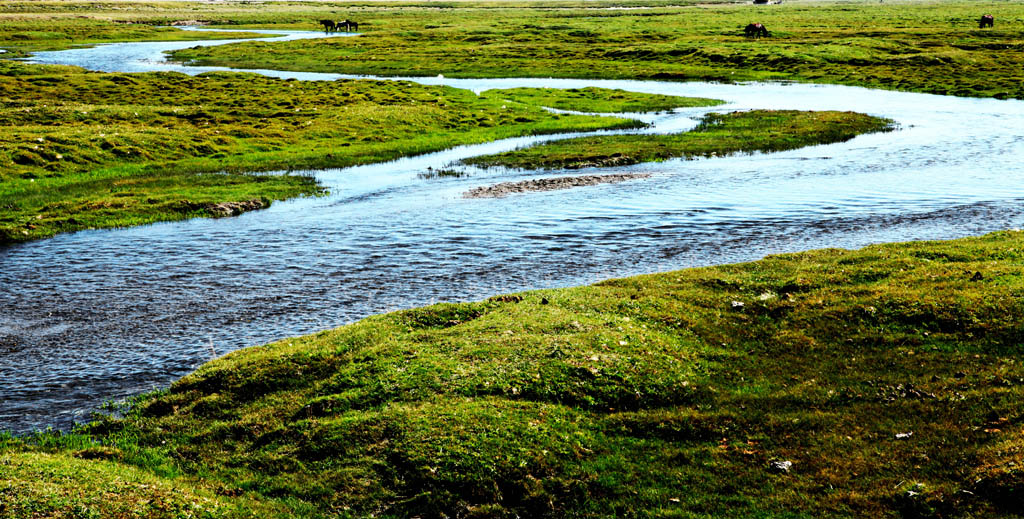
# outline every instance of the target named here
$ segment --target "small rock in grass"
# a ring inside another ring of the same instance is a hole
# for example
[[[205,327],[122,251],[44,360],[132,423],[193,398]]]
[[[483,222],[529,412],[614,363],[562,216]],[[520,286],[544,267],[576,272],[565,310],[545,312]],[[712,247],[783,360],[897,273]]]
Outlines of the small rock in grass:
[[[774,461],[770,462],[768,468],[769,472],[774,473],[789,473],[793,463],[787,460],[788,461]]]
[[[913,432],[907,432],[905,433],[897,433],[896,432],[895,437],[897,440],[910,438],[913,434]]]

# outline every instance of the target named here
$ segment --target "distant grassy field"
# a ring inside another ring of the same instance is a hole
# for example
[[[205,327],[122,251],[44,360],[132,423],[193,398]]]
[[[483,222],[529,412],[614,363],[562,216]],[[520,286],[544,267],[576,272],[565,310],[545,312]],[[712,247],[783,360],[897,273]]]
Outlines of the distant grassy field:
[[[181,41],[207,39],[227,39],[245,37],[263,37],[258,34],[244,31],[206,34],[184,31],[177,28],[157,25],[179,20],[160,20],[152,18],[155,9],[159,12],[159,4],[140,5],[128,3],[92,4],[44,1],[40,2],[6,2],[0,6],[0,48],[7,51],[5,58],[26,56],[29,52],[66,49],[74,46],[127,41]],[[146,23],[134,23],[133,14],[141,15],[146,18]]]
[[[64,67],[45,67],[0,61],[0,243],[46,237],[62,231],[131,225],[218,214],[216,203],[257,201],[264,206],[272,200],[319,193],[321,187],[310,177],[302,175],[255,175],[248,172],[339,167],[375,162],[467,144],[515,136],[566,131],[637,127],[640,123],[626,119],[552,114],[535,105],[502,99],[482,98],[468,91],[395,82],[354,81],[298,82],[231,73],[193,77],[178,73],[100,74]],[[641,107],[649,96],[659,108],[667,101],[661,96],[630,94],[624,97]],[[674,98],[682,106],[691,100]]]
[[[178,51],[176,58],[218,65],[383,75],[445,75],[453,77],[566,77],[728,81],[778,79],[835,83],[966,96],[1024,98],[1024,76],[1018,64],[1024,61],[1024,5],[1017,2],[950,0],[842,0],[826,1],[790,0],[778,5],[754,6],[746,2],[719,0],[643,1],[614,2],[380,2],[349,4],[314,2],[247,3],[131,2],[89,3],[71,1],[7,2],[0,6],[0,46],[18,56],[29,50],[117,40],[195,38],[153,26],[193,20],[230,28],[296,28],[316,30],[318,18],[359,20],[363,37],[276,43],[256,42]],[[753,40],[742,37],[742,27],[755,20],[767,25],[772,37]],[[994,14],[996,22],[993,29],[977,28],[982,13]]]
[[[643,162],[660,161],[678,157],[690,158],[722,156],[739,153],[782,151],[806,146],[846,141],[860,134],[892,130],[893,121],[852,112],[821,111],[815,112],[761,110],[723,114],[709,113],[693,131],[668,135],[627,135],[582,137],[543,144],[499,154],[474,157],[462,162],[483,167],[498,166],[525,169],[547,169],[621,166]]]
[[[826,517],[939,518],[1021,518],[1020,497],[1024,487],[1024,368],[1019,355],[1024,333],[1024,233],[1016,231],[953,241],[879,245],[856,251],[825,250],[768,257],[761,261],[606,281],[589,287],[531,292],[464,304],[443,304],[378,316],[339,329],[238,351],[205,365],[164,392],[142,397],[124,419],[102,419],[73,434],[0,439],[0,517],[529,517],[817,518]],[[792,462],[788,472],[772,472],[772,461]]]
[[[606,9],[616,3],[493,3],[367,4],[345,8],[332,7],[337,16],[358,19],[363,37],[286,43],[251,42],[228,46],[185,50],[175,53],[176,58],[205,64],[380,75],[444,75],[452,77],[556,77],[734,81],[771,79],[822,82],[965,96],[1024,98],[1024,5],[1018,2],[946,0],[872,1],[815,1],[789,0],[780,5],[754,6],[746,2],[676,2],[674,6],[651,1],[645,9]],[[263,13],[210,15],[223,23],[265,27],[301,22],[273,10]],[[771,37],[754,40],[743,37],[742,27],[757,20],[771,31]],[[996,22],[993,29],[977,28],[982,13],[994,14]]]

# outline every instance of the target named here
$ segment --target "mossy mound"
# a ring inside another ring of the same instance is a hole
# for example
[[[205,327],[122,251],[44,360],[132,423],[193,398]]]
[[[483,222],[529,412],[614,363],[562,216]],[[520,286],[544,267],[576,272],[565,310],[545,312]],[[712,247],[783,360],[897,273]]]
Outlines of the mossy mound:
[[[103,418],[71,434],[6,440],[2,455],[26,458],[46,451],[69,463],[67,470],[132,470],[160,476],[166,485],[191,487],[197,495],[238,495],[222,512],[259,508],[271,516],[342,517],[616,517],[1014,517],[1020,486],[1020,411],[1024,396],[1024,368],[1018,360],[1024,339],[1024,232],[1001,232],[967,240],[880,245],[854,251],[832,249],[768,257],[761,261],[607,281],[588,287],[532,292],[474,303],[444,304],[373,317],[339,329],[234,352],[207,364],[161,393],[142,397],[126,418]],[[8,497],[21,508],[55,516],[49,489],[20,470],[7,473]],[[774,461],[789,461],[788,470],[770,468]]]

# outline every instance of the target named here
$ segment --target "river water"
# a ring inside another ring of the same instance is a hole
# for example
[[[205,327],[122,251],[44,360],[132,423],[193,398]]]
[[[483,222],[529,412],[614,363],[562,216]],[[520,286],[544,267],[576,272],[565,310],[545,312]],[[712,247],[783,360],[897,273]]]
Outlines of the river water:
[[[329,197],[275,203],[270,209],[225,219],[202,219],[117,230],[86,231],[1,249],[0,256],[0,428],[20,432],[83,421],[102,402],[165,386],[212,357],[235,349],[342,325],[372,314],[437,302],[474,300],[505,292],[591,283],[613,277],[757,259],[769,254],[827,247],[858,247],[877,242],[953,238],[1024,226],[1024,101],[973,99],[806,84],[722,84],[544,79],[459,80],[439,78],[402,78],[475,90],[524,86],[572,87],[595,86],[727,100],[713,111],[770,108],[853,110],[894,119],[902,125],[897,132],[862,136],[847,142],[786,152],[638,165],[613,171],[651,173],[650,178],[616,184],[488,199],[463,199],[460,194],[473,187],[559,173],[467,169],[469,177],[425,180],[418,174],[464,157],[510,149],[551,137],[514,139],[366,166],[312,172],[332,191]],[[222,69],[164,63],[162,51],[218,41],[120,44],[37,54],[36,62],[72,64],[103,71],[175,70],[190,73]],[[707,108],[644,116],[657,132],[686,130]],[[276,77],[326,81],[348,76],[258,70]],[[321,37],[319,33],[286,33],[282,38]]]

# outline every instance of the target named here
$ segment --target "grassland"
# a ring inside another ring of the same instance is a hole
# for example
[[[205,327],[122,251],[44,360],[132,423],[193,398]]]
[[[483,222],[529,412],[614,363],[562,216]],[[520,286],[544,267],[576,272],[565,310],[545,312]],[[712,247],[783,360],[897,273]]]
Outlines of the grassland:
[[[677,96],[650,94],[639,94],[618,89],[612,90],[593,87],[574,89],[530,88],[499,89],[489,90],[480,93],[483,97],[517,101],[561,110],[592,113],[655,112],[672,110],[676,108],[716,106],[723,103],[722,101],[703,98],[685,98]]]
[[[337,10],[337,16],[358,19],[363,36],[321,41],[276,43],[258,42],[180,51],[174,57],[203,64],[381,75],[413,75],[463,77],[561,77],[733,81],[770,79],[821,82],[964,96],[1024,98],[1024,77],[1018,64],[1024,61],[1024,4],[998,1],[851,1],[815,2],[792,0],[779,5],[753,6],[746,2],[720,3],[681,2],[674,6],[651,2],[648,9],[601,9],[609,4],[533,3],[511,6],[498,3],[375,4]],[[269,12],[258,15],[226,14],[217,19],[252,27],[270,27],[286,17]],[[758,20],[772,32],[769,38],[749,39],[742,36],[743,26]],[[995,28],[978,30],[978,19],[984,12],[995,15]]]
[[[474,303],[439,305],[377,316],[339,329],[235,352],[205,365],[165,391],[141,398],[124,419],[104,418],[72,434],[0,439],[0,515],[11,517],[136,517],[138,509],[154,511],[154,517],[184,517],[171,512],[189,506],[198,517],[443,517],[942,517],[1020,517],[1019,497],[1024,488],[1024,368],[1018,354],[1024,338],[1024,232],[1010,231],[957,241],[878,245],[855,251],[833,249],[768,257],[761,261],[613,280],[586,287],[514,294]],[[769,471],[771,461],[792,461],[789,473]]]
[[[30,51],[117,40],[194,38],[199,36],[162,26],[191,20],[230,28],[316,28],[315,19],[347,17],[361,21],[361,37],[274,43],[260,41],[180,52],[177,58],[233,66],[362,73],[467,76],[549,76],[735,80],[746,79],[792,79],[836,82],[954,94],[1020,97],[1020,33],[1012,28],[1024,18],[1022,7],[1006,3],[901,2],[893,6],[859,2],[815,3],[795,2],[759,8],[727,2],[671,5],[667,2],[585,3],[387,3],[345,6],[321,3],[269,4],[256,9],[245,3],[128,2],[96,3],[47,1],[6,3],[0,7],[0,45],[13,57]],[[628,123],[529,112],[515,116],[499,112],[507,99],[519,107],[541,105],[597,111],[638,110],[625,99],[596,100],[585,88],[556,99],[541,90],[492,92],[479,99],[424,87],[375,85],[362,97],[353,83],[311,86],[264,79],[244,81],[213,75],[200,80],[165,75],[103,76],[65,68],[39,68],[4,61],[0,66],[0,125],[0,242],[27,240],[80,229],[132,225],[215,214],[218,203],[252,204],[320,192],[315,182],[300,175],[272,176],[239,173],[353,165],[513,135],[611,127]],[[739,36],[738,29],[754,15],[772,29],[773,37],[754,41]],[[996,30],[973,30],[973,16],[978,10],[996,14]],[[216,93],[250,83],[235,100]],[[628,149],[603,154],[636,157],[638,150]],[[585,165],[593,150],[574,151]],[[448,96],[450,102],[422,102],[436,96]],[[665,158],[656,150],[647,150],[649,158]],[[663,109],[675,101],[668,101],[646,109]],[[147,95],[128,94],[137,87]]]
[[[62,231],[131,225],[217,214],[216,204],[255,201],[264,206],[272,200],[319,193],[322,188],[309,175],[257,175],[250,172],[351,166],[513,136],[579,130],[637,127],[642,123],[626,119],[552,114],[533,104],[479,97],[469,91],[399,82],[352,81],[301,82],[273,79],[251,74],[217,73],[194,77],[176,73],[122,74],[90,73],[79,69],[0,62],[0,243],[46,237]],[[644,95],[628,95],[633,102],[643,102]],[[666,99],[653,97],[660,107]]]
[[[5,2],[0,8],[0,49],[6,49],[5,58],[22,57],[36,51],[61,50],[77,46],[116,42],[143,41],[180,41],[213,39],[256,38],[265,36],[246,31],[230,32],[200,33],[183,31],[177,28],[159,25],[188,20],[180,18],[176,20],[151,18],[154,12],[160,12],[159,4],[137,5],[133,7],[149,15],[145,23],[133,23],[132,15],[136,12],[129,3],[93,4],[89,5],[64,2]]]
[[[377,316],[339,329],[230,353],[159,392],[138,398],[123,417],[101,417],[75,431],[16,438],[0,433],[0,518],[367,517],[951,518],[1024,517],[1024,364],[1024,232],[1008,231],[957,241],[878,245],[855,251],[833,249],[775,256],[759,261],[607,281],[593,286],[501,296],[475,303],[445,304]],[[970,95],[1021,97],[1019,33],[1004,28],[1022,17],[1012,3],[903,3],[866,8],[864,3],[805,4],[791,0],[769,8],[723,6],[612,11],[576,4],[479,6],[474,4],[368,5],[345,11],[332,4],[293,4],[252,9],[240,5],[158,4],[140,14],[124,3],[8,2],[0,6],[0,27],[17,18],[31,19],[16,31],[0,30],[0,46],[21,52],[39,43],[12,44],[10,35],[44,24],[44,16],[81,9],[82,23],[105,35],[127,21],[160,22],[191,17],[244,26],[297,26],[336,10],[365,16],[366,36],[318,45],[253,43],[180,56],[241,65],[389,74],[530,75],[728,79],[789,78]],[[175,219],[203,212],[203,203],[316,193],[318,186],[303,176],[247,176],[240,172],[350,165],[456,144],[533,132],[620,125],[621,121],[548,114],[532,104],[438,87],[372,82],[294,83],[245,75],[107,74],[5,63],[0,66],[0,221],[9,239],[45,236],[64,229],[145,222],[89,212],[156,206]],[[735,37],[754,12],[775,36],[755,42]],[[997,30],[971,30],[973,12],[994,12]],[[769,471],[772,461],[792,461],[789,471]]]
[[[715,113],[707,114],[695,129],[684,133],[665,135],[605,135],[569,139],[497,154],[474,157],[462,162],[483,167],[497,166],[526,169],[576,169],[588,167],[620,166],[680,157],[689,158],[722,156],[739,153],[780,151],[814,145],[846,141],[860,134],[893,130],[893,121],[852,112],[820,111],[813,112],[761,110],[721,114]]]

